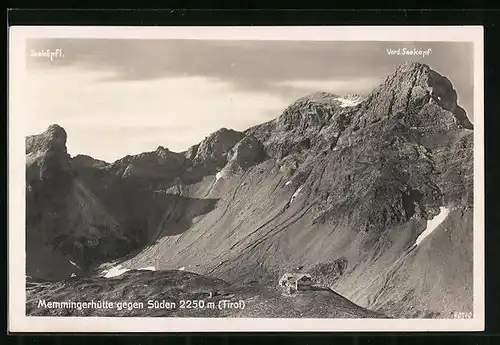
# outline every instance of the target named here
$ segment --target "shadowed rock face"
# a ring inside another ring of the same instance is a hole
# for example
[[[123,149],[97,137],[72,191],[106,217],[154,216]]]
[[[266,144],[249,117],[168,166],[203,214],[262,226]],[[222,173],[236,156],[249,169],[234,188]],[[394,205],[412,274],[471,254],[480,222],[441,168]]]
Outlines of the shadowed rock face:
[[[228,161],[226,165],[223,170],[227,171],[229,173],[233,172],[244,171],[249,168],[261,162],[265,159],[266,153],[262,144],[258,139],[250,135],[245,137],[236,144],[228,153]]]
[[[472,310],[472,292],[473,126],[457,103],[457,95],[450,81],[422,63],[406,63],[399,67],[368,95],[341,96],[320,92],[303,97],[289,106],[276,119],[241,132],[225,129],[215,132],[185,152],[176,153],[160,146],[156,151],[125,157],[111,164],[80,155],[72,159],[66,154],[64,129],[52,125],[44,134],[27,138],[28,239],[30,243],[42,236],[46,249],[43,254],[28,248],[28,271],[37,277],[54,278],[49,264],[43,265],[38,258],[54,254],[56,261],[74,261],[84,270],[125,255],[120,261],[125,268],[154,267],[158,270],[180,268],[244,285],[253,280],[264,286],[273,286],[285,271],[315,272],[322,283],[362,306],[400,317],[451,317],[452,312]],[[451,211],[446,219],[415,249],[415,240],[443,207]]]
[[[86,265],[127,253],[132,247],[116,219],[110,214],[99,199],[79,178],[79,174],[66,150],[66,132],[59,125],[51,125],[43,134],[27,137],[26,142],[27,159],[26,166],[27,237],[27,275],[52,278],[63,277],[82,270]]]
[[[51,125],[45,132],[39,135],[33,135],[26,138],[27,172],[27,181],[30,182],[38,180],[43,181],[52,181],[52,182],[69,179],[73,172],[69,162],[69,157],[66,150],[66,141],[67,135],[64,129],[57,125]]]

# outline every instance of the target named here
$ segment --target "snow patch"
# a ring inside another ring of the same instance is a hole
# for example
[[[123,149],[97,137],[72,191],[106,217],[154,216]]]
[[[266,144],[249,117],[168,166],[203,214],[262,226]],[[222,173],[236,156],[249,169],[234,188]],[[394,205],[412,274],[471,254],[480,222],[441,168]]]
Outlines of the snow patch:
[[[288,185],[291,184],[291,181],[287,181],[285,184],[286,187]]]
[[[347,107],[352,107],[358,105],[362,100],[358,98],[356,98],[352,99],[339,97],[340,98],[335,98],[336,101],[340,102],[340,107],[344,108]]]
[[[130,269],[126,268],[122,268],[122,265],[120,265],[113,267],[107,271],[103,271],[104,275],[105,278],[109,278],[116,277],[128,271],[130,271]]]
[[[131,271],[131,269],[127,268],[122,268],[122,265],[118,265],[108,270],[103,271],[104,277],[107,278],[117,277],[126,272]],[[145,270],[154,271],[156,270],[154,266],[148,266],[150,267],[139,268],[136,270]]]
[[[143,270],[156,271],[155,267],[154,266],[150,266],[148,267],[140,268],[137,270]]]
[[[81,269],[76,263],[70,260],[69,259],[69,263],[75,267],[79,269]]]
[[[180,271],[184,271],[185,269],[185,267],[183,267],[179,268]]]
[[[217,172],[215,181],[217,181],[224,176],[222,174],[221,172]]]
[[[299,194],[303,188],[303,185],[301,185],[294,193],[291,198],[290,201],[291,202],[295,201],[294,200]]]
[[[450,211],[448,208],[444,207],[440,207],[440,213],[430,220],[427,221],[427,225],[425,230],[418,236],[415,243],[417,246],[428,236],[445,220],[448,215]]]
[[[76,275],[77,274],[73,273],[72,272],[71,277],[76,277]]]

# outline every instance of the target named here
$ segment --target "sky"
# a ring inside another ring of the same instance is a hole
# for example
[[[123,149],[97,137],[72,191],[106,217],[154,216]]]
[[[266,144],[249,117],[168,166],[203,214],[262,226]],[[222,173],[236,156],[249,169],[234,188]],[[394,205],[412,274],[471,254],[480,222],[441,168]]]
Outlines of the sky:
[[[399,65],[409,60],[423,62],[450,79],[458,93],[458,101],[473,121],[473,75],[472,44],[445,42],[341,42],[295,41],[231,41],[131,39],[37,39],[26,42],[26,71],[23,83],[23,114],[26,118],[26,135],[41,133],[51,124],[58,123],[68,132],[67,148],[71,155],[84,154],[111,162],[126,155],[155,150],[160,145],[173,151],[180,152],[197,143],[212,132],[222,127],[240,130],[274,119],[293,101],[312,92],[324,91],[342,95],[354,93],[367,94]],[[388,55],[387,49],[431,49],[429,56],[424,57]],[[49,49],[54,52],[59,48],[61,53],[49,58],[35,55],[40,51]]]

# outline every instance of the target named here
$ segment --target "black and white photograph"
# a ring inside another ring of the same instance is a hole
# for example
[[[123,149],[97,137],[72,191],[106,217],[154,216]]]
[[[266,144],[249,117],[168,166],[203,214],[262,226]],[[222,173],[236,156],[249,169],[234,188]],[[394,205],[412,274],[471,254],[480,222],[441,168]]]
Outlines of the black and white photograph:
[[[155,28],[122,29],[49,27],[27,30],[12,28],[9,68],[9,321],[16,330],[73,331],[146,331],[317,330],[340,331],[415,330],[481,330],[484,325],[484,235],[482,53],[482,28],[473,27],[430,27],[425,30],[408,27],[350,28],[306,28]]]

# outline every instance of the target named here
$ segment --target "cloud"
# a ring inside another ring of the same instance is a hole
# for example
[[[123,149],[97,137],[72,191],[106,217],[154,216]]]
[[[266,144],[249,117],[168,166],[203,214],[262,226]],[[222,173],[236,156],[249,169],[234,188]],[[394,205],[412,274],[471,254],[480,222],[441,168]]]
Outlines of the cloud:
[[[140,81],[193,76],[201,76],[215,79],[229,83],[235,88],[247,91],[272,92],[290,102],[303,89],[291,87],[291,83],[305,80],[330,82],[334,81],[364,78],[381,80],[393,71],[400,64],[410,59],[417,59],[440,71],[451,79],[458,91],[466,109],[472,110],[472,44],[455,42],[333,42],[295,41],[230,41],[131,39],[37,39],[28,41],[27,50],[54,49],[62,49],[66,57],[52,62],[47,59],[28,58],[28,68],[32,69],[65,67],[70,66],[87,71],[97,71],[109,73],[101,82],[122,81]],[[388,48],[398,49],[403,47],[425,49],[432,48],[432,54],[424,58],[405,56],[390,56],[386,53]]]
[[[58,123],[68,131],[68,149],[71,154],[85,153],[98,158],[112,161],[125,155],[156,149],[160,144],[174,151],[181,151],[203,139],[207,135],[223,126],[239,130],[243,130],[253,125],[263,122],[262,115],[274,111],[277,115],[288,105],[281,98],[265,92],[247,92],[236,89],[229,83],[204,77],[181,77],[125,83],[118,81],[103,83],[95,81],[109,76],[109,73],[94,72],[87,73],[69,67],[49,73],[45,71],[28,74],[27,80],[23,83],[25,96],[31,101],[23,105],[22,112],[29,114],[26,125],[27,135],[43,132],[50,123]]]
[[[381,81],[379,78],[373,77],[371,78],[355,78],[344,80],[300,80],[282,81],[275,84],[278,87],[290,87],[311,92],[319,91],[323,91],[341,95],[356,93],[366,94],[375,88]]]

